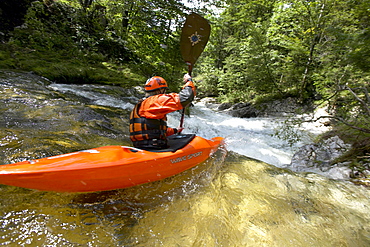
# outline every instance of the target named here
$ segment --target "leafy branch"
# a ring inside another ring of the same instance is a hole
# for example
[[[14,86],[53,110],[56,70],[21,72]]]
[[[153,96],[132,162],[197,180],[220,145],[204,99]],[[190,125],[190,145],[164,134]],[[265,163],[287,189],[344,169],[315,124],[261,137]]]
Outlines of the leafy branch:
[[[366,102],[359,97],[350,87],[346,86],[345,85],[345,89],[347,89],[363,107],[367,113],[366,115],[370,116],[370,109],[368,105],[370,104],[370,99],[368,91],[366,87],[359,88],[365,91],[364,92],[366,98],[368,102]]]
[[[370,97],[368,91],[366,87],[354,88],[350,88],[349,86],[345,85],[342,90],[346,90],[350,92],[351,94],[355,99],[362,107],[363,111],[358,114],[362,114],[361,113],[366,116],[365,117],[364,119],[369,119],[370,115],[370,107],[369,109],[370,101]],[[317,121],[323,118],[327,118],[334,119],[352,128],[360,131],[365,133],[369,133],[370,135],[370,129],[357,126],[357,125],[351,123],[347,120],[341,117],[337,116],[321,116],[316,119],[313,121]],[[357,90],[355,89],[359,89],[363,92],[365,100],[363,99],[353,90]]]
[[[313,121],[317,121],[324,118],[329,118],[337,120],[346,125],[352,128],[360,131],[365,133],[369,133],[370,135],[370,129],[359,127],[348,122],[342,118],[341,117],[331,116],[321,116],[317,118]]]

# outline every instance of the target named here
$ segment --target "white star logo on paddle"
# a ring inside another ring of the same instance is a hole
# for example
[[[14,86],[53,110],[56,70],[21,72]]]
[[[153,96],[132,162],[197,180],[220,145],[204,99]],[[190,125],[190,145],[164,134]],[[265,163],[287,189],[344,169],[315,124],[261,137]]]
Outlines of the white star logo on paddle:
[[[197,32],[197,31],[189,37],[190,41],[192,45],[193,46],[200,42],[201,41],[200,37],[201,37]]]

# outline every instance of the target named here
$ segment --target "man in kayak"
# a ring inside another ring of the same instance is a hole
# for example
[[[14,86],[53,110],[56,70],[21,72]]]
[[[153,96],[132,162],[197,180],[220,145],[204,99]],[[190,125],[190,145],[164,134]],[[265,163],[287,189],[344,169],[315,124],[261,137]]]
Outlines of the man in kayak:
[[[185,84],[179,93],[173,93],[165,94],[168,87],[167,82],[161,77],[155,76],[147,80],[144,88],[146,93],[145,98],[139,101],[130,114],[130,138],[133,143],[134,147],[144,149],[163,149],[167,148],[167,136],[179,133],[184,129],[182,128],[173,128],[167,127],[166,115],[171,112],[183,109],[191,103],[195,97],[196,91],[194,84],[190,75],[185,74],[183,80]]]

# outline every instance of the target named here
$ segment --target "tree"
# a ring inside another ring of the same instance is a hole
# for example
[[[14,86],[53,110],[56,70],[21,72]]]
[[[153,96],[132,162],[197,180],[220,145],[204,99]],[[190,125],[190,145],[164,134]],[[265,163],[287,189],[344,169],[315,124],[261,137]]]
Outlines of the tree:
[[[229,0],[225,10],[218,19],[214,20],[217,27],[215,36],[218,44],[222,44],[222,48],[218,47],[217,54],[223,54],[216,59],[214,55],[207,53],[208,58],[201,61],[218,61],[216,65],[220,90],[223,100],[235,101],[240,100],[245,101],[257,95],[269,94],[292,95],[298,96],[302,102],[309,101],[327,94],[327,88],[332,91],[336,80],[329,75],[334,75],[336,68],[351,65],[357,68],[369,68],[368,61],[369,46],[365,45],[369,37],[368,24],[368,2],[343,0],[339,1],[329,0],[299,0],[253,1]],[[215,41],[210,39],[211,46]],[[241,89],[235,93],[235,88]],[[236,93],[240,96],[232,95]]]
[[[266,32],[275,1],[226,1],[227,7],[218,20],[215,20],[213,26],[217,27],[212,31],[216,33],[211,37],[209,46],[215,51],[215,47],[217,47],[217,55],[206,52],[214,57],[206,61],[216,62],[217,69],[218,93],[223,101],[231,101],[246,100],[256,94],[253,90],[265,92],[267,88],[273,88],[279,91],[274,73],[269,63],[270,57],[268,43],[266,36]],[[216,44],[222,44],[221,48],[216,46]],[[217,42],[214,46],[213,42]]]
[[[72,54],[76,54],[76,48],[80,53],[101,55],[115,63],[131,63],[142,74],[148,77],[154,74],[162,75],[171,81],[180,78],[181,69],[185,67],[180,56],[179,45],[179,31],[185,18],[187,9],[180,0],[156,0],[150,1],[138,0],[134,1],[126,0],[119,1],[107,0],[94,1],[78,0],[61,0],[50,3],[36,1],[28,11],[25,28],[14,31],[15,42],[33,49],[42,50],[53,50],[58,49],[66,51],[70,50]]]
[[[11,31],[16,27],[22,25],[24,21],[24,16],[26,15],[28,7],[31,6],[31,2],[33,2],[33,0],[3,0],[1,1],[0,2],[0,32],[2,32],[6,34],[10,31]]]
[[[94,0],[78,0],[78,1],[83,9],[87,10],[92,4]]]

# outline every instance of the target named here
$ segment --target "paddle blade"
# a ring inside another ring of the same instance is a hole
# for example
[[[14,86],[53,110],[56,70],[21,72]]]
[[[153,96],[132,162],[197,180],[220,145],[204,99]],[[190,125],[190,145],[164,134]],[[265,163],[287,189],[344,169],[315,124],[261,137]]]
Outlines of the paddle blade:
[[[189,14],[184,25],[182,29],[180,44],[180,48],[182,56],[185,62],[190,66],[194,65],[196,61],[205,48],[209,38],[211,29],[208,21],[199,15],[194,13]]]

